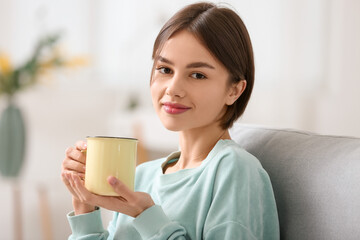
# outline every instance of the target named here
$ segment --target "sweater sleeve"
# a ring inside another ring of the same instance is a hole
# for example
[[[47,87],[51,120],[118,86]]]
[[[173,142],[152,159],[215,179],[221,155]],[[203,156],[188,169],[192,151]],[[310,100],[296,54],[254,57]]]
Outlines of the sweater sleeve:
[[[279,232],[278,219],[276,205],[270,180],[266,172],[261,166],[256,158],[251,155],[243,153],[236,153],[229,156],[225,156],[219,164],[214,182],[212,196],[212,201],[204,227],[204,236],[206,240],[225,239],[264,239],[279,240]]]
[[[186,239],[186,231],[184,227],[177,223],[172,221],[167,217],[160,205],[155,205],[147,209],[136,218],[134,219],[133,224],[135,228],[139,233],[143,239],[156,240],[168,239],[173,240],[181,240]]]
[[[69,213],[67,217],[72,231],[72,235],[70,235],[69,240],[103,240],[108,239],[109,232],[104,229],[99,209],[98,209],[90,213],[78,215],[74,215],[74,212]]]

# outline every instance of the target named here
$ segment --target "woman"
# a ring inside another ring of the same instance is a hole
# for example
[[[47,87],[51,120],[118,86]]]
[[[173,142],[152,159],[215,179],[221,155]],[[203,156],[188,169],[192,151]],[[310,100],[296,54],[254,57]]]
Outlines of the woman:
[[[95,195],[86,190],[81,179],[84,175],[85,157],[80,151],[86,148],[86,143],[78,142],[75,148],[68,148],[63,164],[62,179],[73,196],[74,211],[68,217],[73,233],[69,239],[279,239],[279,230],[276,206],[269,177],[257,159],[248,153],[231,140],[228,129],[244,112],[252,91],[254,79],[254,63],[251,42],[245,26],[239,16],[231,10],[208,3],[196,3],[188,6],[178,12],[164,25],[156,39],[152,56],[154,61],[150,84],[153,105],[163,125],[170,130],[179,132],[181,152],[172,153],[167,157],[140,165],[136,172],[135,193],[114,177],[109,176],[108,182],[121,197],[108,197]],[[107,230],[103,229],[99,208],[94,206],[103,207],[114,211],[114,217]]]

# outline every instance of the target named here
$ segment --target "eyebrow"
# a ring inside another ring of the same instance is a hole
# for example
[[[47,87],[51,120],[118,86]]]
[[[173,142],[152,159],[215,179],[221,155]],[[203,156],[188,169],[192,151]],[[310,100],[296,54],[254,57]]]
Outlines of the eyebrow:
[[[215,67],[207,63],[203,62],[193,62],[195,63],[191,63],[187,65],[186,64],[186,68],[204,68],[215,69]],[[157,61],[159,61],[172,65],[174,65],[174,63],[168,59],[165,58],[161,56],[158,56]]]

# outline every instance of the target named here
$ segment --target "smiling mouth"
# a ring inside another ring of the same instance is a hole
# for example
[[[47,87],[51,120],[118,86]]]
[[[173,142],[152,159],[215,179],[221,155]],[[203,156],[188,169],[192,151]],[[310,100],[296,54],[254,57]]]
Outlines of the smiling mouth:
[[[171,114],[179,114],[183,113],[187,111],[191,108],[181,104],[176,103],[172,103],[166,102],[167,103],[163,103],[163,108],[166,113]]]

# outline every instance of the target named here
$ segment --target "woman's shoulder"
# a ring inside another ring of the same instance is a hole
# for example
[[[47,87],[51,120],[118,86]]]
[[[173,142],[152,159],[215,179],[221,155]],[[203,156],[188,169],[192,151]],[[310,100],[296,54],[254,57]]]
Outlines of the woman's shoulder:
[[[247,183],[265,185],[271,186],[269,176],[265,169],[262,166],[259,160],[253,155],[248,152],[232,140],[222,140],[215,147],[217,148],[216,151],[213,161],[214,168],[216,181],[221,183],[220,185],[227,184],[242,184]]]
[[[235,166],[247,167],[258,168],[262,169],[262,166],[260,162],[255,156],[248,152],[235,142],[236,141],[230,140],[220,140],[216,145],[213,150],[213,158],[217,159],[217,160],[220,165]]]

